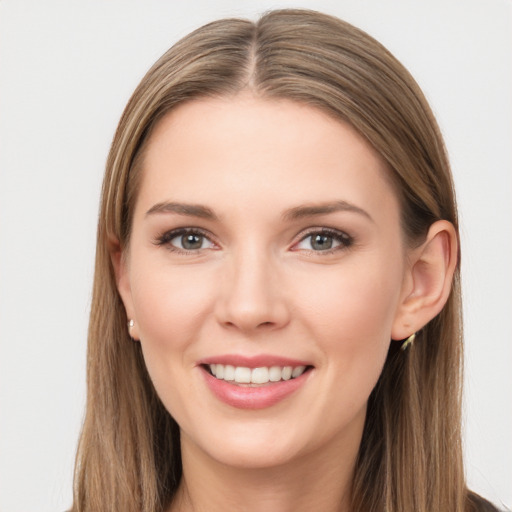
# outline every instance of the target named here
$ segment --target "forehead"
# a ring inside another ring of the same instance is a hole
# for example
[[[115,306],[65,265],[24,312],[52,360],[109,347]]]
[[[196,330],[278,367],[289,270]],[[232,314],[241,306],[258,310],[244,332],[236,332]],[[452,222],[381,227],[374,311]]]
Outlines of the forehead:
[[[285,208],[298,203],[344,199],[352,202],[373,203],[373,209],[398,206],[385,163],[371,145],[348,124],[334,119],[318,109],[288,100],[261,99],[247,93],[230,98],[202,99],[183,104],[165,116],[154,129],[145,152],[139,201],[150,207],[151,201],[164,200],[194,201],[218,208],[245,204],[246,210],[257,201]],[[230,205],[226,204],[226,196],[230,197]]]

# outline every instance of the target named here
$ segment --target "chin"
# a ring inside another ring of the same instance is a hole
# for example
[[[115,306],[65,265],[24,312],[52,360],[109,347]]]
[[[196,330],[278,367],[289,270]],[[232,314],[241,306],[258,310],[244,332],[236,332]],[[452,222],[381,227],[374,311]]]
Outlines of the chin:
[[[196,431],[190,436],[182,433],[182,450],[190,450],[190,443],[194,444],[194,449],[202,452],[210,459],[228,467],[251,469],[262,469],[282,466],[300,461],[302,457],[322,451],[322,447],[330,445],[336,436],[326,432],[319,436],[318,429],[309,428],[304,422],[298,430],[293,428],[289,419],[283,422],[260,418],[256,420],[246,421],[240,420],[222,424],[215,424],[206,432],[200,433]]]
[[[209,451],[208,455],[219,463],[230,467],[242,469],[267,469],[282,466],[293,462],[300,458],[300,453],[288,447],[280,447],[275,445],[270,447],[245,440],[241,440],[240,442]]]

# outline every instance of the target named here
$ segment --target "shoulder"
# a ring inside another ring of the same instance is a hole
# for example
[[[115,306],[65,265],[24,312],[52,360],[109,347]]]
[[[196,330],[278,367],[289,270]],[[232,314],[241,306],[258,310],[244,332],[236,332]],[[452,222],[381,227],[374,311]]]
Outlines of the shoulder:
[[[468,505],[466,511],[469,512],[500,512],[500,510],[491,503],[477,494],[471,491],[468,491],[467,504]]]

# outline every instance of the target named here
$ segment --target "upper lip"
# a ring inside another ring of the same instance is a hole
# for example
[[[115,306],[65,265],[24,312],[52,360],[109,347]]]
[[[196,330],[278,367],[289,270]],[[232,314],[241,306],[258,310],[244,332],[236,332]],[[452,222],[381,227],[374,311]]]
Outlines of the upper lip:
[[[261,354],[262,355],[247,356],[232,354],[226,354],[224,355],[212,356],[199,360],[197,365],[207,365],[216,364],[231,365],[237,367],[246,367],[251,368],[266,367],[279,366],[283,367],[288,366],[294,367],[303,366],[311,366],[311,363],[307,361],[289,358],[275,355]]]

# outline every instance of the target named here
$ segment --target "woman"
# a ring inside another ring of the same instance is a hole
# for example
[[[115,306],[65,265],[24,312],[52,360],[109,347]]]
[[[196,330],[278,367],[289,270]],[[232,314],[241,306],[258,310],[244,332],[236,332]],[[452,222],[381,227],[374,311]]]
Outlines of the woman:
[[[180,41],[153,66],[136,90],[121,119],[107,163],[98,233],[97,259],[89,339],[87,413],[78,452],[74,510],[274,510],[371,511],[494,510],[465,488],[460,433],[461,327],[457,214],[449,166],[437,124],[420,90],[405,69],[374,39],[342,21],[315,12],[286,10],[267,13],[256,23],[230,19],[207,25]]]

